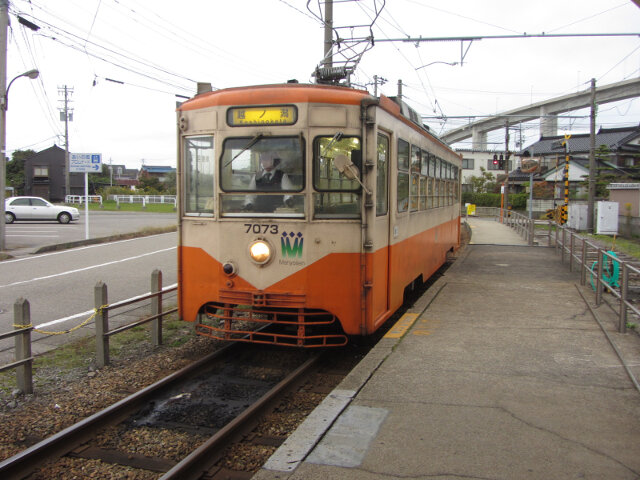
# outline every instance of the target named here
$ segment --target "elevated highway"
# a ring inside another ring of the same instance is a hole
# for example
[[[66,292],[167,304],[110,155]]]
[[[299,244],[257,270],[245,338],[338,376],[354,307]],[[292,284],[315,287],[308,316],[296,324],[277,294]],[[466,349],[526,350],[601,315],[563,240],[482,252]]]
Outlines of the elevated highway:
[[[587,89],[576,93],[558,97],[505,112],[496,116],[471,123],[442,134],[441,137],[446,143],[453,144],[472,137],[473,149],[487,150],[487,133],[491,131],[504,128],[507,119],[510,125],[527,122],[540,118],[540,128],[542,136],[550,136],[557,135],[557,115],[563,113],[591,106],[591,90]],[[596,104],[603,104],[633,98],[640,96],[640,78],[633,79],[602,86],[596,88]]]

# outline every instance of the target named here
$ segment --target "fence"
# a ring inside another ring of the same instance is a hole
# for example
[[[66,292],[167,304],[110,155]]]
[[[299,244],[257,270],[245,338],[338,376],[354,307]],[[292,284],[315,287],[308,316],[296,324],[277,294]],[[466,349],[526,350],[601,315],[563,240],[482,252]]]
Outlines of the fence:
[[[85,199],[85,195],[66,195],[65,199],[65,203],[70,204],[83,204]],[[87,197],[89,203],[100,203],[102,206],[102,195],[91,195]]]
[[[111,336],[152,321],[151,332],[151,340],[154,346],[162,345],[162,322],[165,315],[176,312],[178,308],[173,308],[163,311],[163,298],[166,294],[177,290],[177,285],[163,290],[162,283],[162,271],[154,270],[151,275],[151,293],[125,301],[119,302],[109,305],[107,285],[99,281],[94,288],[94,314],[80,325],[88,323],[91,319],[95,319],[96,345],[96,363],[100,368],[109,364],[109,340]],[[27,299],[21,298],[14,303],[14,331],[0,334],[0,340],[11,337],[15,337],[15,361],[0,367],[0,372],[11,369],[16,369],[17,381],[17,388],[25,393],[33,393],[33,382],[32,377],[33,359],[31,345],[31,331],[39,331],[31,324],[30,313],[30,305]],[[109,313],[116,309],[124,307],[151,299],[151,315],[147,317],[112,330],[109,329]],[[40,332],[48,335],[54,332]]]
[[[626,334],[627,326],[627,319],[629,311],[640,318],[640,311],[634,304],[634,297],[638,298],[640,291],[640,269],[637,265],[638,261],[634,260],[635,266],[631,261],[621,258],[613,251],[607,250],[583,237],[564,226],[557,226],[555,233],[555,250],[560,252],[561,263],[568,261],[570,272],[579,267],[581,285],[586,285],[588,275],[590,279],[590,283],[595,295],[596,307],[602,304],[605,289],[618,300],[617,312],[618,318],[618,331]]]
[[[109,195],[109,200],[115,200],[119,209],[120,203],[142,203],[144,209],[148,203],[155,204],[172,204],[175,208],[177,204],[176,195],[145,195],[147,196],[139,195]]]

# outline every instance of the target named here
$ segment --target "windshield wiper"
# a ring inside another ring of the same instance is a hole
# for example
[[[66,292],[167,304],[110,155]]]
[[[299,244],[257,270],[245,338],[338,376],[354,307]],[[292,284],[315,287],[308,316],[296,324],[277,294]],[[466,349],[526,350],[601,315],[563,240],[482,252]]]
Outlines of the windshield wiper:
[[[341,140],[343,133],[341,132],[337,132],[326,146],[325,146],[320,154],[321,157],[324,157],[325,153],[332,147],[335,142]]]
[[[232,159],[223,166],[223,168],[225,168],[230,165],[233,161],[243,153],[256,144],[260,139],[264,137],[263,133],[259,133],[250,140]]]

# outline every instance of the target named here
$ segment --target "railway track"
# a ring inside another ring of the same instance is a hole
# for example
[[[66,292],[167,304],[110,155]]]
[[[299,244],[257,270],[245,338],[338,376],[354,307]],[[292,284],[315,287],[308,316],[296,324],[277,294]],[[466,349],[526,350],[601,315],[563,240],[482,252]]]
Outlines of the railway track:
[[[331,357],[290,349],[259,349],[254,346],[231,344],[199,361],[36,444],[0,463],[0,479],[77,478],[116,478],[120,476],[139,479],[197,479],[207,472],[207,479],[249,478],[322,398],[334,388],[362,355],[346,349],[336,361],[334,349]],[[259,446],[263,458],[238,469],[229,458],[238,458],[239,445]],[[282,417],[283,411],[298,418],[294,421]],[[301,404],[307,404],[309,411],[300,413]],[[310,403],[309,395],[316,397]]]

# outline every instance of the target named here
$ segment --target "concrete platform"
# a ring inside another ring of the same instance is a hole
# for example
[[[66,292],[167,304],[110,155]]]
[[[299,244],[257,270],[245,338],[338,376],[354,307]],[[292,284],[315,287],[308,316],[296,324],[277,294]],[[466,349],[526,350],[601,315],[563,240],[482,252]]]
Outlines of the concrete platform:
[[[282,479],[441,479],[640,479],[640,395],[579,292],[584,290],[588,301],[593,301],[590,293],[579,286],[579,278],[562,265],[552,248],[524,246],[511,237],[511,229],[491,220],[471,220],[475,243],[468,245],[454,264],[401,320],[407,329],[393,328],[389,333],[252,478],[259,480]],[[614,314],[606,305],[594,310],[617,345],[632,373],[640,379],[640,339],[636,333],[618,334],[614,328]]]

